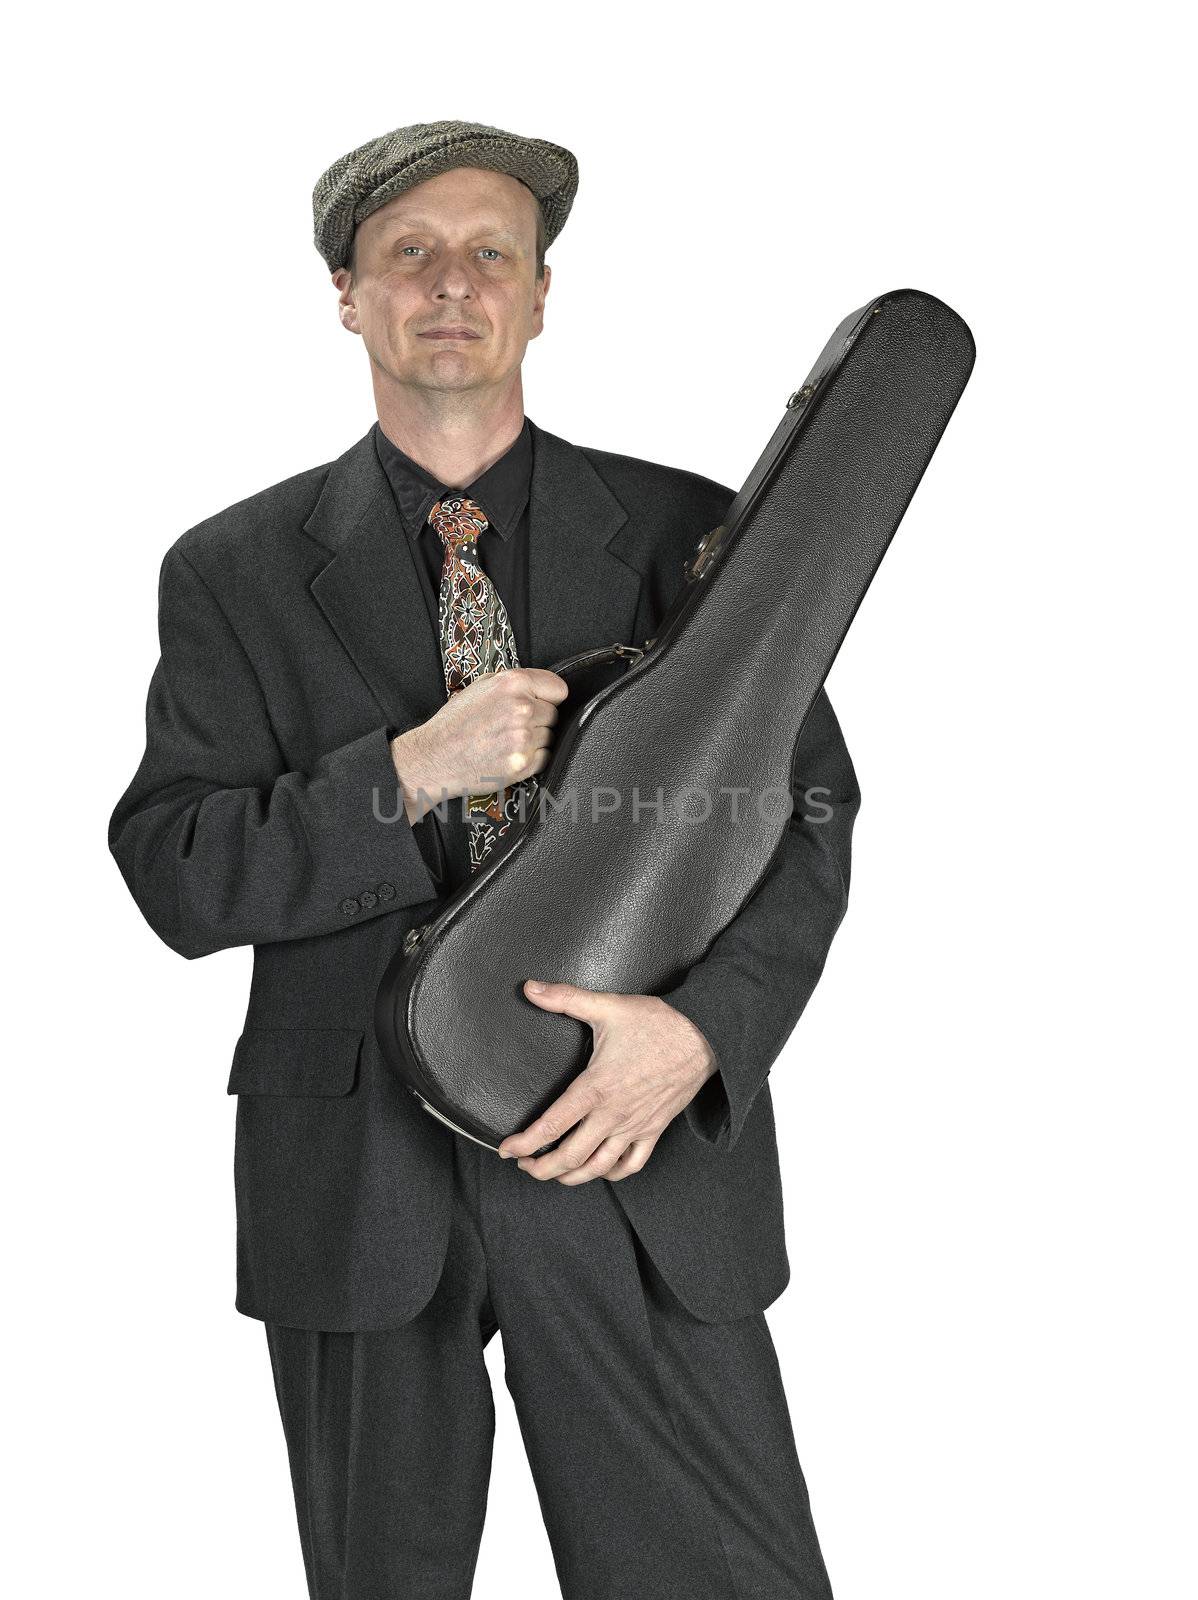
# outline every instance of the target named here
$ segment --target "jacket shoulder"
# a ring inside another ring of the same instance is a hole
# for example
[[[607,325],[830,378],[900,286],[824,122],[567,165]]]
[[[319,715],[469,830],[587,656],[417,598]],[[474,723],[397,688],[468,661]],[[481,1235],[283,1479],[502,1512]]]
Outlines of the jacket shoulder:
[[[332,465],[330,461],[282,479],[220,510],[185,530],[166,551],[164,561],[179,555],[202,570],[221,569],[249,544],[261,548],[282,536],[293,535],[312,512]]]
[[[664,594],[693,553],[699,539],[722,520],[735,496],[735,491],[711,478],[689,470],[613,452],[579,446],[587,460],[630,514],[631,521],[620,533],[617,553],[642,573],[659,573],[658,584]]]
[[[700,511],[711,509],[718,513],[727,507],[735,496],[736,491],[708,477],[689,470],[610,451],[580,446],[590,463],[616,493],[635,502],[641,498],[669,494],[677,501]]]

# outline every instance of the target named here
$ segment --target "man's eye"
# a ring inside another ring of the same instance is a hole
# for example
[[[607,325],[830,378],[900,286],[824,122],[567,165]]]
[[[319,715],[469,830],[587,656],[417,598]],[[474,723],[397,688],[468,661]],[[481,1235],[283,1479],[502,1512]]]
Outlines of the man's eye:
[[[495,258],[502,259],[502,252],[496,247],[482,247],[482,253],[487,254],[491,257]],[[408,245],[400,247],[400,254],[403,255],[412,252],[420,252],[424,248],[420,246]]]

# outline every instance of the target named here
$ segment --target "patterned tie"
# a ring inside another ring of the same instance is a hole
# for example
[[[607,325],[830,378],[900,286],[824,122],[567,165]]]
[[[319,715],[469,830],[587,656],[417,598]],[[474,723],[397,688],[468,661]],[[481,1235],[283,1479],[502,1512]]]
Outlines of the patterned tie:
[[[482,676],[520,666],[513,632],[503,602],[479,563],[477,540],[490,524],[479,503],[462,494],[452,493],[437,501],[427,517],[444,545],[439,604],[439,635],[448,698]],[[529,813],[536,802],[538,782],[535,774],[503,791],[502,802],[499,790],[468,796],[470,871],[473,875],[500,838]]]

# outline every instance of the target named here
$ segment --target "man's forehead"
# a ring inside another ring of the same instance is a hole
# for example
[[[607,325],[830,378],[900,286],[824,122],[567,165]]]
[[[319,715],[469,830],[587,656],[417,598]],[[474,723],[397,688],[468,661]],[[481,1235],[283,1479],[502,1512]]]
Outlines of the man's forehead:
[[[512,219],[511,207],[497,206],[492,196],[474,201],[457,194],[452,203],[437,205],[434,190],[443,193],[449,186],[439,181],[459,172],[483,180],[494,180],[486,185],[503,197],[521,201],[524,208],[529,211],[535,198],[527,185],[509,175],[476,168],[457,168],[424,181],[390,200],[373,214],[381,220],[419,227],[437,227],[449,219],[485,229],[503,229]]]
[[[434,229],[443,225],[446,221],[472,230],[511,234],[507,225],[508,219],[486,212],[468,212],[461,208],[438,215],[425,215],[414,209],[410,210],[397,204],[394,212],[388,207],[381,208],[378,214],[382,218],[384,212],[389,213],[382,220],[407,227]]]

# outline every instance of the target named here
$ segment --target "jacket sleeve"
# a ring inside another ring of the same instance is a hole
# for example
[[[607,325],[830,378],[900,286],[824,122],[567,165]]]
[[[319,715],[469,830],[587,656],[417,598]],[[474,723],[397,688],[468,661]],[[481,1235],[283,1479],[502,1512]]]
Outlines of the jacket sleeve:
[[[170,948],[190,959],[229,947],[323,936],[372,917],[438,898],[438,883],[428,865],[440,860],[439,835],[406,820],[389,742],[399,730],[380,725],[320,757],[309,771],[286,771],[258,679],[229,621],[199,573],[176,545],[163,560],[158,581],[160,658],[151,679],[146,706],[146,744],[140,765],[109,819],[108,842],[124,879],[146,921]]]
[[[820,977],[834,936],[848,905],[851,834],[861,799],[850,757],[827,693],[821,688],[797,742],[790,778],[794,808],[774,858],[759,886],[680,983],[660,996],[700,1028],[716,1055],[717,1069],[682,1112],[693,1132],[717,1149],[730,1150],[736,1143],[753,1100],[794,1029]]]

